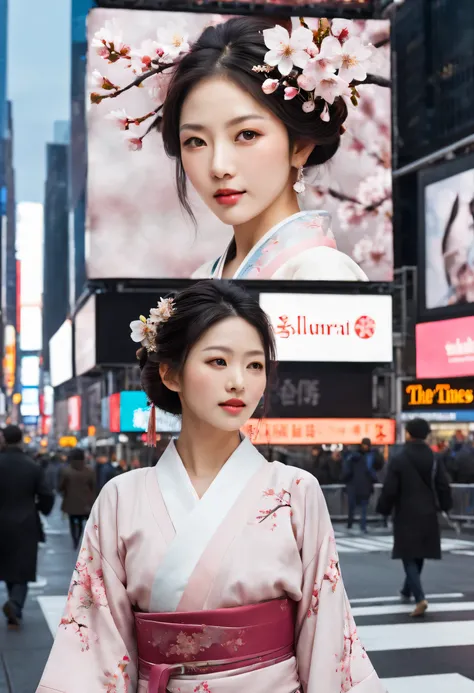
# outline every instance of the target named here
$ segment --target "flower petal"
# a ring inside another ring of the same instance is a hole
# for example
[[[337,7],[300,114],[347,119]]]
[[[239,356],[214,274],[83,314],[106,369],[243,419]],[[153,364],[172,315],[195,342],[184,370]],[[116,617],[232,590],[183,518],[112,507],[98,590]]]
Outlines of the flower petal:
[[[289,86],[291,87],[286,87],[284,91],[284,100],[291,100],[296,97],[299,92],[299,90],[295,87],[293,87]]]
[[[279,83],[279,80],[269,78],[264,81],[262,85],[262,89],[264,93],[268,95],[274,93],[278,87]]]
[[[284,76],[288,75],[291,71],[293,67],[293,62],[292,58],[288,56],[283,56],[285,57],[281,58],[279,63],[278,64],[278,69],[280,73]]]
[[[310,55],[304,50],[295,50],[292,54],[292,58],[293,62],[297,67],[304,68],[308,63],[310,59]]]
[[[270,49],[276,49],[280,48],[281,43],[289,44],[290,38],[288,31],[283,27],[277,24],[274,28],[263,30],[264,41],[266,46]]]
[[[279,61],[280,61],[282,56],[281,52],[280,52],[276,50],[269,50],[265,55],[264,59],[264,63],[271,66],[275,66],[278,65]]]
[[[291,39],[291,46],[296,49],[304,49],[308,46],[313,43],[313,33],[310,29],[300,26],[296,30],[292,32]]]

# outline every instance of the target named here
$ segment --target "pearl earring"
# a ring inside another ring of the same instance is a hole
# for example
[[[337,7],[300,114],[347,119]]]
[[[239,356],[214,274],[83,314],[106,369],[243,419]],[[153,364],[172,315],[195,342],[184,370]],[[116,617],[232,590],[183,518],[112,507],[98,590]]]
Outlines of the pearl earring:
[[[303,170],[303,166],[298,167],[298,173],[296,182],[294,183],[293,188],[294,189],[296,193],[301,194],[305,192],[306,187],[305,183]]]

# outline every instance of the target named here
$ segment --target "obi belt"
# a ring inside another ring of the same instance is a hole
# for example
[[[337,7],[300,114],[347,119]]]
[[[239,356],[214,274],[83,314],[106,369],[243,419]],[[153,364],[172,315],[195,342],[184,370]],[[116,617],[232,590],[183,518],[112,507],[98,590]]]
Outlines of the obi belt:
[[[239,607],[194,612],[150,613],[135,613],[139,673],[140,677],[148,681],[148,693],[166,693],[167,684],[172,676],[203,675],[247,667],[260,668],[272,665],[294,656],[295,606],[293,601],[286,599],[277,599],[257,604]]]

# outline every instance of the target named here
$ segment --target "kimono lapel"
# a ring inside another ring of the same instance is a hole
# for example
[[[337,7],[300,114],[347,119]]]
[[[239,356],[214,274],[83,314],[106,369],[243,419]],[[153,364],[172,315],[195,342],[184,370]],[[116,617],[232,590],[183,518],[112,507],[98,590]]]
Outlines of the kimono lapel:
[[[223,467],[203,497],[199,500],[195,491],[193,496],[191,483],[173,443],[169,446],[155,468],[164,501],[176,531],[176,535],[170,544],[162,562],[159,566],[153,583],[149,608],[151,612],[176,611],[191,577],[201,557],[214,535],[233,507],[254,475],[266,465],[266,460],[245,437],[240,445]]]
[[[324,221],[330,220],[330,216],[327,212],[314,210],[297,212],[274,226],[258,241],[245,258],[234,274],[232,279],[271,279],[284,263],[296,256],[315,247],[326,246],[336,249],[336,244],[332,233],[323,229]],[[221,279],[230,245],[214,266],[210,277],[217,279]]]

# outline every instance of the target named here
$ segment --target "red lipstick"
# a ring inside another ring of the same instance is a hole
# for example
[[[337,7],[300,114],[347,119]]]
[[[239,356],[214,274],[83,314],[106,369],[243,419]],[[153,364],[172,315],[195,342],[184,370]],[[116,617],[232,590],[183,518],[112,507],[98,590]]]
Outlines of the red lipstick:
[[[232,398],[218,405],[228,413],[232,415],[238,415],[246,405],[241,399]]]
[[[245,191],[240,191],[232,189],[219,189],[214,195],[214,197],[219,204],[225,206],[232,206],[236,204],[240,200],[243,195]]]

